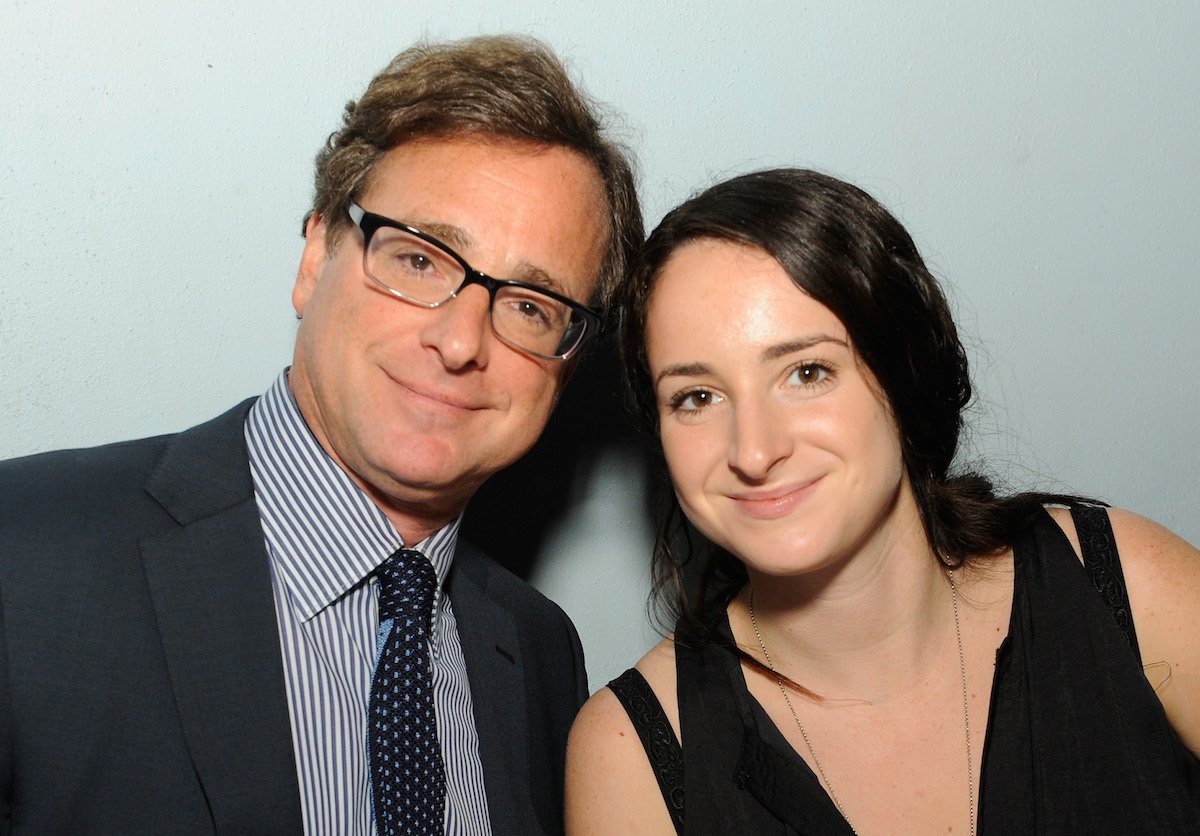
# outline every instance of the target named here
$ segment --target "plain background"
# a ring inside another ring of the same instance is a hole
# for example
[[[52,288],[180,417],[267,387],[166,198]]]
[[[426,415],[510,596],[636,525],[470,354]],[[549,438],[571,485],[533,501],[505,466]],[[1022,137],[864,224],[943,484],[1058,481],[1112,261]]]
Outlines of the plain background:
[[[1006,485],[1074,489],[1141,512],[1200,543],[1196,505],[1198,376],[1200,133],[1200,5],[1189,2],[982,2],[568,3],[558,0],[411,2],[37,3],[0,1],[0,254],[0,458],[183,429],[265,389],[289,360],[295,324],[289,296],[302,241],[298,233],[311,196],[311,158],[339,121],[342,108],[395,53],[420,37],[439,39],[496,31],[526,32],[548,40],[595,98],[614,106],[621,136],[636,150],[647,222],[705,184],[754,168],[789,164],[819,168],[865,187],[899,216],[945,284],[970,347],[979,396],[967,456],[984,459]],[[550,430],[558,445],[480,499],[475,537],[507,558],[572,614],[584,639],[594,689],[632,662],[656,638],[644,614],[649,541],[644,464],[616,406],[612,373],[593,363],[574,380],[570,408]]]

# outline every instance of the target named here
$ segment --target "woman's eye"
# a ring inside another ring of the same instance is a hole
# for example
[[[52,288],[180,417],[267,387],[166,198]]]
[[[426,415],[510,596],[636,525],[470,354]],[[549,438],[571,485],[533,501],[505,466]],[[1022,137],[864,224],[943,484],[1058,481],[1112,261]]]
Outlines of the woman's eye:
[[[809,387],[821,384],[829,378],[831,373],[828,367],[818,363],[805,363],[795,368],[788,379],[790,384]]]
[[[720,402],[720,396],[713,392],[706,390],[692,390],[680,393],[672,398],[669,404],[672,411],[687,412],[696,412]]]

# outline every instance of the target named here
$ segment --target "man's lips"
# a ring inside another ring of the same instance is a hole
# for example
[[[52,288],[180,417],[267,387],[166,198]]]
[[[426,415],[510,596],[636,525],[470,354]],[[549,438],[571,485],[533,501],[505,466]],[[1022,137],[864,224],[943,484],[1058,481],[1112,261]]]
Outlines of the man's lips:
[[[488,405],[475,398],[466,397],[460,394],[399,380],[389,374],[388,377],[398,386],[420,399],[440,407],[468,411],[473,411],[488,408]]]
[[[820,478],[802,482],[749,491],[742,491],[729,495],[739,509],[748,516],[763,520],[775,519],[786,515],[798,504],[810,494]]]

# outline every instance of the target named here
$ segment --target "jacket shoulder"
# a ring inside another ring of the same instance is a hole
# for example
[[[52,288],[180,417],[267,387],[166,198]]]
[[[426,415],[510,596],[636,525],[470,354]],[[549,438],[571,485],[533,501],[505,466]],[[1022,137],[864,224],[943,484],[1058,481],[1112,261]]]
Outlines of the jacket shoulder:
[[[140,492],[152,470],[172,436],[165,435],[88,448],[60,450],[32,455],[0,462],[0,491],[6,499],[0,512],[0,525],[27,523],[52,510],[72,510],[77,513],[89,508],[108,509],[128,501],[130,490]]]
[[[191,494],[208,481],[215,482],[213,490],[244,496],[251,488],[241,428],[252,401],[246,401],[219,417],[180,433],[118,442],[87,448],[50,451],[0,462],[0,541],[8,551],[21,542],[34,547],[59,538],[54,529],[99,537],[115,529],[167,519],[165,512],[179,519],[179,513],[170,510],[178,484],[188,485]]]

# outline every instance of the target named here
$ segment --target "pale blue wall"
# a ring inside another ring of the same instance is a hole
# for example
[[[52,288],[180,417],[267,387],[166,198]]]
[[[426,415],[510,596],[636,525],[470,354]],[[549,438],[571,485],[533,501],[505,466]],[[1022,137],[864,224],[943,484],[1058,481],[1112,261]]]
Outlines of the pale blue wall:
[[[794,163],[821,168],[867,187],[902,218],[949,289],[967,333],[985,401],[976,445],[1016,485],[1061,483],[1145,513],[1200,542],[1196,502],[1200,267],[1200,154],[1200,6],[1189,2],[828,3],[704,3],[422,2],[155,3],[127,1],[43,4],[0,2],[0,250],[5,265],[0,306],[0,457],[180,429],[264,389],[289,358],[294,319],[289,300],[314,152],[338,121],[341,107],[392,54],[420,36],[451,37],[496,30],[529,32],[551,41],[594,95],[619,107],[640,157],[641,185],[650,223],[697,186],[753,167]],[[596,686],[637,656],[652,639],[643,618],[645,532],[630,525],[627,467],[615,452],[566,527],[553,538],[536,579],[581,625]]]

